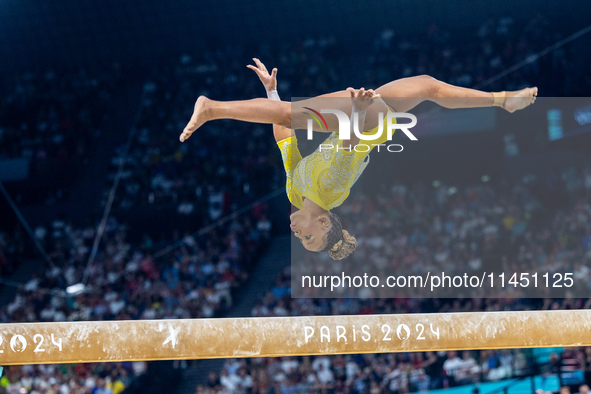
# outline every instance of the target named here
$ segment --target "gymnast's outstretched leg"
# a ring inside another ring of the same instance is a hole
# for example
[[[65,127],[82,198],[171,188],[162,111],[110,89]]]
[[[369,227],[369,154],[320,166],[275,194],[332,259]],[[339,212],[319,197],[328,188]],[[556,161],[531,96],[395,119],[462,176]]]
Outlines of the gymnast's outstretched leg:
[[[311,108],[317,111],[324,109],[336,109],[348,114],[352,113],[351,91],[343,90],[296,102],[277,101],[266,99],[255,99],[239,101],[217,101],[209,99],[204,96],[199,97],[194,107],[194,111],[191,119],[181,134],[180,140],[184,142],[197,129],[207,121],[219,119],[232,119],[256,123],[273,124],[292,129],[306,129],[308,117],[305,113],[310,111],[306,108]],[[364,131],[377,126],[379,112],[387,112],[387,106],[382,100],[369,107],[364,127]],[[325,116],[326,126],[322,127],[313,122],[313,131],[330,132],[338,130],[339,124],[336,116]]]
[[[427,99],[447,108],[466,108],[499,106],[510,112],[525,108],[536,100],[537,88],[527,88],[519,91],[491,93],[450,85],[428,76],[418,76],[393,81],[375,90],[382,98],[369,108],[363,129],[367,130],[375,126],[372,122],[376,122],[377,117],[369,112],[384,112],[388,106],[399,112],[406,112]],[[192,117],[180,136],[180,140],[184,141],[205,122],[218,119],[234,119],[248,122],[274,124],[293,129],[304,129],[308,118],[302,115],[305,107],[338,109],[348,114],[351,112],[350,92],[343,90],[292,104],[288,102],[259,99],[223,102],[211,100],[203,96],[197,100]],[[326,116],[327,126],[325,130],[314,124],[314,131],[331,132],[337,130],[339,125],[336,116]]]
[[[393,81],[380,87],[376,91],[388,105],[397,112],[407,112],[423,101],[431,101],[446,108],[468,108],[498,106],[503,108],[512,113],[526,107],[535,101],[538,89],[534,87],[511,92],[501,92],[493,93],[455,86],[445,83],[426,75],[422,75]]]

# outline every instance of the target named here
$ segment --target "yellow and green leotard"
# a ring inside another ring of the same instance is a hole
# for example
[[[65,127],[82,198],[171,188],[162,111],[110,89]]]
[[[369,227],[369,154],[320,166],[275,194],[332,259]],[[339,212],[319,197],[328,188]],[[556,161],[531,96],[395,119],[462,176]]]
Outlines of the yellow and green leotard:
[[[342,204],[348,196],[351,188],[363,172],[368,163],[366,158],[375,145],[382,144],[387,141],[387,135],[384,123],[384,130],[380,138],[367,142],[370,148],[367,152],[347,151],[341,148],[343,141],[338,138],[338,133],[334,132],[311,154],[303,158],[298,149],[296,136],[292,136],[278,142],[287,176],[286,189],[288,197],[291,203],[298,208],[302,207],[304,197],[311,200],[324,209],[330,210]],[[378,131],[378,127],[363,133],[365,135],[373,135]],[[331,149],[327,149],[328,144],[334,147]]]

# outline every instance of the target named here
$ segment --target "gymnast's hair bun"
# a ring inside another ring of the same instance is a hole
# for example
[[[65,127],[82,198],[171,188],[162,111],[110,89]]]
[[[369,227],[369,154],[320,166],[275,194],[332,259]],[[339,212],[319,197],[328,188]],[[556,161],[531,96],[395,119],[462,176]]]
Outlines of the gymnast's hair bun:
[[[333,246],[329,251],[329,255],[335,260],[342,260],[348,256],[354,251],[357,246],[357,242],[355,238],[349,234],[346,230],[342,230],[342,239],[337,242]]]

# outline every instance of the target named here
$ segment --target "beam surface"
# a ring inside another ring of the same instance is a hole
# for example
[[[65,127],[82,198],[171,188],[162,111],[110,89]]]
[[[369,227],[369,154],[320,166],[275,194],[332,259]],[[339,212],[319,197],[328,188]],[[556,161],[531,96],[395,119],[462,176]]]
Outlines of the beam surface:
[[[591,345],[591,309],[562,311],[498,312],[337,316],[211,319],[104,321],[49,323],[17,323],[0,325],[0,365],[69,363],[78,362],[108,362],[138,360],[164,360],[336,354],[375,353],[439,350],[487,349]]]

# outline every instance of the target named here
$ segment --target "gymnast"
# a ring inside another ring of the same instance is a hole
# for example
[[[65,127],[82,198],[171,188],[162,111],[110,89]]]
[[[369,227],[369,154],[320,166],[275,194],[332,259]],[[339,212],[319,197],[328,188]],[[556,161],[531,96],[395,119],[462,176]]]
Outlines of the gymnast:
[[[328,252],[333,259],[340,260],[351,254],[357,245],[356,239],[343,229],[339,217],[330,211],[343,203],[352,187],[367,166],[369,152],[376,146],[385,142],[388,135],[384,132],[371,142],[371,148],[366,151],[358,151],[354,149],[361,141],[353,129],[356,124],[365,136],[371,136],[377,133],[379,128],[379,114],[389,112],[406,112],[424,101],[431,101],[445,108],[469,108],[499,106],[511,113],[529,106],[535,101],[538,89],[534,87],[516,91],[491,93],[450,85],[425,75],[395,80],[376,89],[348,89],[292,103],[281,101],[277,92],[276,67],[270,74],[263,63],[254,58],[256,66],[250,65],[246,66],[257,73],[267,92],[268,99],[258,99],[225,102],[212,100],[202,96],[197,99],[192,117],[180,136],[180,141],[184,142],[201,126],[208,121],[220,119],[233,119],[256,123],[273,124],[273,133],[281,152],[287,176],[286,188],[289,201],[299,209],[290,216],[291,229],[307,250],[317,252]],[[331,135],[311,154],[303,158],[298,149],[294,129],[307,129],[307,108],[329,108],[339,110],[351,115],[351,131],[349,140],[338,139],[339,122],[336,116],[325,116],[326,124],[313,124],[314,132],[327,132]],[[320,151],[320,147],[329,145],[335,148]]]

